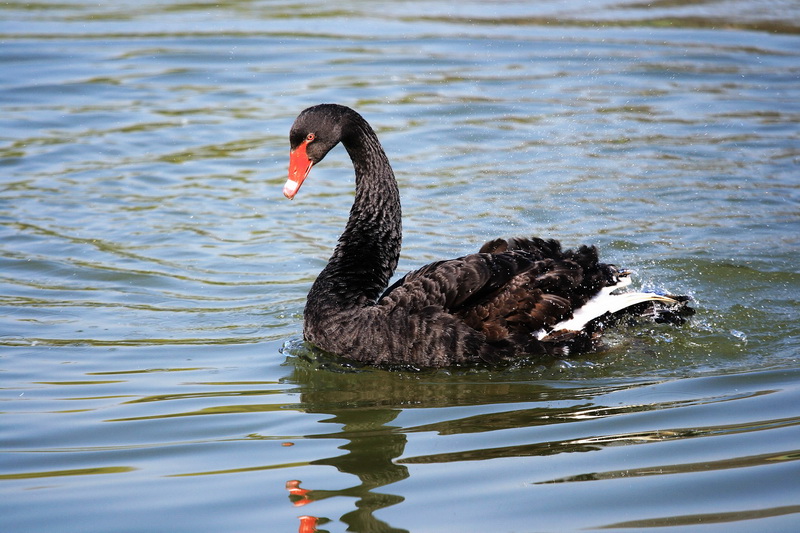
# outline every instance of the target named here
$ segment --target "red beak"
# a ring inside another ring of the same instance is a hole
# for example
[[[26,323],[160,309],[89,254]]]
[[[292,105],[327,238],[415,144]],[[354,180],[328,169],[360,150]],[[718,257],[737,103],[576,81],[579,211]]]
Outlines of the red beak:
[[[309,174],[313,163],[308,157],[306,150],[307,142],[303,142],[296,148],[290,152],[290,158],[288,174],[288,179],[283,189],[283,194],[289,199],[293,199],[303,182]]]

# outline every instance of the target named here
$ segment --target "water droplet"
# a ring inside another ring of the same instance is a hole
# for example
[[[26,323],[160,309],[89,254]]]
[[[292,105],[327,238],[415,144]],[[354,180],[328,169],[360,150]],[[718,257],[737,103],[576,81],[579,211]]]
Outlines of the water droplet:
[[[747,335],[743,332],[738,330],[732,329],[729,333],[734,337],[746,344],[747,341]]]

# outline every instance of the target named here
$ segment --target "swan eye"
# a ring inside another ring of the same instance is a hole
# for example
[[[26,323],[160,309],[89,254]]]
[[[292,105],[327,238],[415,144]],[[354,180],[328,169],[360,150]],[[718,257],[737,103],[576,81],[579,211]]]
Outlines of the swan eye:
[[[314,140],[315,138],[315,134],[313,133],[309,133],[306,137],[306,142],[310,142]]]

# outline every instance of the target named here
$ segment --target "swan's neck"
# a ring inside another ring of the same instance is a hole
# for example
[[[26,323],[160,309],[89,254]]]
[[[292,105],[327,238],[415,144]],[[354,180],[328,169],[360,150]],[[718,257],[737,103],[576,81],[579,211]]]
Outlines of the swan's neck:
[[[389,162],[372,128],[359,116],[350,123],[342,139],[354,165],[356,190],[355,197],[347,225],[328,264],[318,277],[309,293],[307,307],[348,309],[372,305],[387,285],[396,268],[401,248],[401,211],[398,188]]]

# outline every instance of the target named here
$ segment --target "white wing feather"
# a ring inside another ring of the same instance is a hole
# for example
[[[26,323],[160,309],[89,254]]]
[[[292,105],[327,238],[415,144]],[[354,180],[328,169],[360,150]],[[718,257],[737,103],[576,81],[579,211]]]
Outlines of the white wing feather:
[[[618,284],[601,289],[601,291],[573,313],[573,317],[555,324],[550,331],[540,330],[536,335],[539,340],[545,340],[548,335],[563,331],[581,331],[593,320],[608,313],[613,314],[640,303],[647,302],[658,302],[677,305],[678,301],[670,297],[654,293],[636,292],[615,292],[631,283],[631,279],[627,275],[621,279]]]

